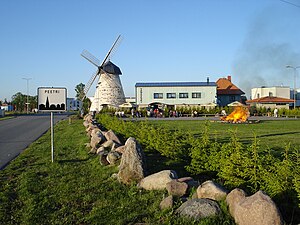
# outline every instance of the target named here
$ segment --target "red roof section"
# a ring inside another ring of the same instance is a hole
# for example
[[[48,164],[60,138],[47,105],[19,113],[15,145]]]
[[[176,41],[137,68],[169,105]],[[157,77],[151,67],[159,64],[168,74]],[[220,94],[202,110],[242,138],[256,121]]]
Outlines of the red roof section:
[[[228,78],[222,78],[218,79],[216,83],[217,83],[217,95],[241,95],[246,94],[235,85],[231,82],[231,76],[228,76]]]
[[[295,101],[291,99],[282,98],[278,97],[273,97],[267,96],[265,97],[259,98],[251,100],[246,101],[246,103],[292,103]]]

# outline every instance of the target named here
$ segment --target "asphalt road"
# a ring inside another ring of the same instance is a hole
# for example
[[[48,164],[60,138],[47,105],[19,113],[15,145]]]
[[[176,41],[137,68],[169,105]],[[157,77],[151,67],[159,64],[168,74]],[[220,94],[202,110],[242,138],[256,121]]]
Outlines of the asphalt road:
[[[36,140],[50,128],[50,114],[36,114],[34,115],[28,115],[18,116],[15,118],[0,121],[0,169],[3,169],[10,161],[16,157],[32,143]],[[54,124],[60,120],[65,119],[69,116],[65,114],[58,114],[54,113]]]

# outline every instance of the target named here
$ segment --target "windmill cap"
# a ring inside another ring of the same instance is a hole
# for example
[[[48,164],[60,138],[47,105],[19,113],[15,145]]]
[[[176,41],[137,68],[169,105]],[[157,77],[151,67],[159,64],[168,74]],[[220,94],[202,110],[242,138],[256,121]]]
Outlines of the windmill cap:
[[[119,75],[123,74],[122,73],[119,67],[114,64],[110,61],[109,61],[104,64],[102,69],[107,73],[112,74]]]

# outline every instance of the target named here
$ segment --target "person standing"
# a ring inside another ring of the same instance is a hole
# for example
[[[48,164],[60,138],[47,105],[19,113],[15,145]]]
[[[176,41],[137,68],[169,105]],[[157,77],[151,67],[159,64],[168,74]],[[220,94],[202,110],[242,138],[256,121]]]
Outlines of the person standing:
[[[278,109],[276,107],[274,110],[274,117],[278,117]]]

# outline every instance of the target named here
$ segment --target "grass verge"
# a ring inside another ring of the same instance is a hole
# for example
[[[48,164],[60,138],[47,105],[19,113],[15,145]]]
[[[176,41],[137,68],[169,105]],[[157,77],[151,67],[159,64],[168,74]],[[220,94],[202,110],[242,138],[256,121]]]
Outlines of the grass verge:
[[[34,143],[4,169],[0,173],[0,220],[2,224],[133,224],[137,223],[158,224],[234,224],[228,214],[226,205],[221,201],[222,215],[217,218],[209,218],[198,222],[176,217],[173,209],[161,211],[158,205],[167,192],[155,191],[146,191],[138,189],[135,185],[127,186],[121,184],[110,175],[117,172],[117,167],[109,166],[105,167],[100,165],[98,157],[89,154],[83,143],[88,142],[81,120],[73,120],[71,125],[66,121],[59,122],[55,127],[55,162],[51,163],[50,144],[50,133],[48,132]],[[151,157],[147,164],[151,164]]]

